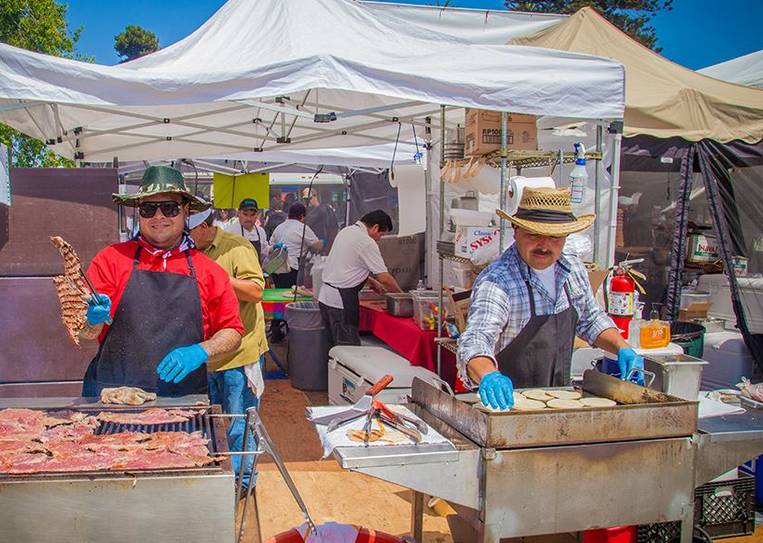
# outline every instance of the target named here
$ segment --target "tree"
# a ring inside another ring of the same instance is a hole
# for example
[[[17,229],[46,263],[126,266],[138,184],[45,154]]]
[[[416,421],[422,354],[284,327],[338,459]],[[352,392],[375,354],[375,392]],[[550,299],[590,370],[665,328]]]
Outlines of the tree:
[[[13,46],[41,53],[70,58],[78,58],[75,47],[82,31],[81,27],[73,31],[69,29],[66,19],[67,6],[54,0],[0,0],[0,41]],[[13,165],[18,167],[51,166],[72,165],[71,161],[57,156],[40,141],[28,137],[6,125],[0,123],[0,142],[12,148],[14,157]]]
[[[120,62],[124,62],[135,59],[158,50],[159,48],[159,41],[156,34],[139,26],[132,25],[128,25],[125,30],[115,36],[115,43],[114,47],[116,51],[122,58]]]
[[[575,12],[584,7],[590,6],[594,8],[613,24],[644,45],[660,53],[661,48],[656,47],[657,38],[654,27],[649,24],[653,17],[661,11],[668,11],[672,9],[672,0],[505,0],[505,4],[508,9],[522,11],[569,14]]]

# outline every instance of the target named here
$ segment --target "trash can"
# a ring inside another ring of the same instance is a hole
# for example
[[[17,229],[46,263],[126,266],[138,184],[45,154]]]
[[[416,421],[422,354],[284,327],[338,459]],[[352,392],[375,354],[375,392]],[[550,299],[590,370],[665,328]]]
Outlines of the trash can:
[[[285,319],[288,326],[288,350],[287,359],[291,383],[296,389],[315,391],[328,389],[328,353],[331,347],[331,341],[329,331],[324,327],[318,303],[312,302],[295,302],[286,306]]]
[[[685,354],[698,358],[702,358],[704,350],[704,339],[705,327],[700,324],[692,322],[675,321],[671,323],[671,341],[676,344],[680,345],[684,350]]]

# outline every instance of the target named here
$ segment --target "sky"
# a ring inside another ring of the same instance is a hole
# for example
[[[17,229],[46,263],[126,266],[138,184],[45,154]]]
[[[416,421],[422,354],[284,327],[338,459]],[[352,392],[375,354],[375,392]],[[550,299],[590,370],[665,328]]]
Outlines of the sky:
[[[652,21],[657,33],[659,46],[663,48],[662,54],[670,60],[692,69],[698,69],[763,49],[763,32],[759,29],[763,16],[763,0],[673,0],[673,11],[658,14]],[[113,0],[68,0],[68,18],[71,29],[84,27],[78,46],[79,53],[93,56],[99,64],[116,64],[119,58],[113,48],[114,36],[130,24],[141,26],[156,33],[162,47],[172,44],[195,30],[223,4],[225,0],[133,0],[117,2]],[[462,7],[490,9],[503,9],[503,0],[451,0],[450,5]],[[407,3],[437,5],[438,0],[396,0]]]

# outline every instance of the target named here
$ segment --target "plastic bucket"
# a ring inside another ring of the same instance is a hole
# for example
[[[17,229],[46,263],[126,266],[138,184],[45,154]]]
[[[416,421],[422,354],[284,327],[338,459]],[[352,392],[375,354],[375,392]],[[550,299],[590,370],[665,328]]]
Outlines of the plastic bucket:
[[[602,529],[588,530],[582,533],[581,543],[637,543],[637,526],[623,526],[621,527],[614,527]]]
[[[671,323],[671,341],[677,344],[683,348],[685,354],[698,358],[702,358],[704,350],[704,341],[705,327],[700,324],[692,322],[676,321]]]
[[[355,543],[403,543],[403,540],[395,536],[385,533],[366,528],[360,527],[358,531]],[[293,529],[273,536],[265,542],[267,543],[304,543],[305,540],[297,529]]]

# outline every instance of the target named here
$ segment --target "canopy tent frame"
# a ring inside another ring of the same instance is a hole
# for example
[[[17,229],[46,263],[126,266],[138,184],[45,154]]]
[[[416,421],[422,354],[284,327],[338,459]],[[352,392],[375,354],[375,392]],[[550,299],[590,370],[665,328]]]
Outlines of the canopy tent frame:
[[[338,129],[325,128],[312,125],[299,125],[303,129],[317,133],[290,140],[289,136],[298,119],[306,118],[314,121],[314,116],[297,110],[270,106],[267,102],[246,100],[235,106],[219,110],[194,113],[172,118],[125,111],[103,106],[76,104],[66,104],[71,107],[89,111],[146,121],[107,130],[77,127],[66,129],[61,123],[57,104],[40,103],[20,104],[13,109],[25,109],[42,106],[53,106],[60,131],[53,137],[42,139],[47,143],[70,143],[73,157],[81,163],[88,162],[86,154],[77,150],[84,140],[106,135],[120,135],[143,139],[144,141],[98,150],[102,154],[117,153],[126,149],[131,149],[161,141],[171,141],[203,144],[207,142],[190,139],[195,137],[219,133],[255,140],[255,144],[251,146],[226,143],[225,147],[231,152],[251,151],[258,152],[273,150],[284,144],[298,144],[321,140],[327,135],[350,135],[376,143],[389,143],[389,137],[375,136],[362,133],[390,124],[403,123],[426,128],[426,117],[439,113],[439,108],[413,114],[387,117],[377,113],[396,107],[421,107],[428,103],[411,101],[383,107],[354,110],[312,103],[317,109],[323,107],[328,114],[335,114],[342,118],[365,116],[377,119]],[[209,116],[245,110],[249,108],[263,109],[272,111],[273,115],[265,134],[252,134],[234,129],[252,124],[266,126],[267,122],[258,116],[226,125],[213,127],[188,121]],[[153,136],[134,132],[138,130],[170,124],[194,130],[179,136]],[[289,131],[283,132],[281,136],[273,136],[269,134],[280,118],[284,123],[286,116],[291,116]],[[455,128],[458,123],[446,122],[446,128]],[[43,131],[35,119],[30,115],[38,130]],[[265,146],[266,141],[273,142],[275,146]],[[307,89],[306,98],[312,89]],[[451,106],[448,110],[457,109]]]

